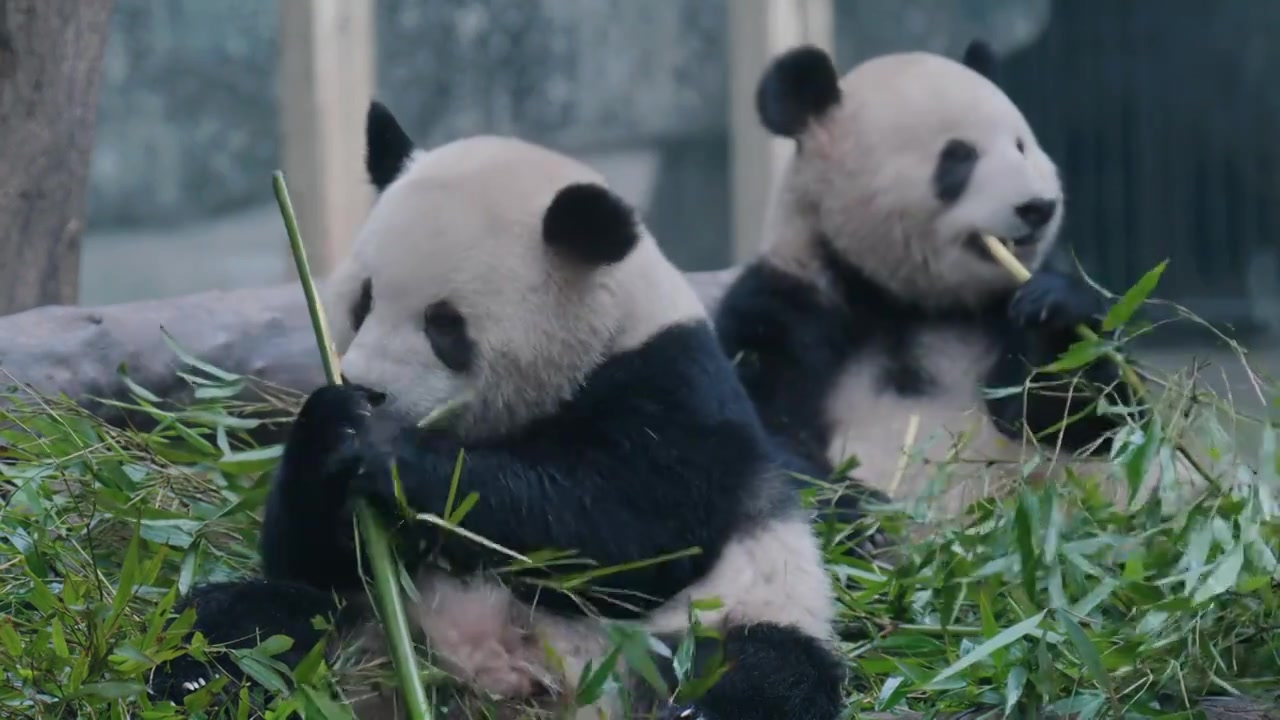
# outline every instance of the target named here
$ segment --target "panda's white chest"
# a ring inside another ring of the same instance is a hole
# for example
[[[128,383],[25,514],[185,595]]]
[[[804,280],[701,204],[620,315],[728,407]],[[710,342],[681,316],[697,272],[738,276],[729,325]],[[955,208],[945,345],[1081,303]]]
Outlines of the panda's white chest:
[[[1003,436],[991,423],[980,387],[996,357],[997,347],[976,328],[948,328],[920,332],[912,337],[908,351],[922,373],[924,393],[906,396],[884,379],[898,361],[882,350],[866,350],[844,369],[827,401],[827,419],[832,432],[827,457],[838,465],[854,454],[860,463],[852,475],[898,499],[910,499],[937,492],[945,508],[958,508],[976,499],[975,491],[986,495],[999,480],[1000,467],[1023,456],[1022,445]],[[901,476],[897,472],[914,415],[916,419],[914,438]]]

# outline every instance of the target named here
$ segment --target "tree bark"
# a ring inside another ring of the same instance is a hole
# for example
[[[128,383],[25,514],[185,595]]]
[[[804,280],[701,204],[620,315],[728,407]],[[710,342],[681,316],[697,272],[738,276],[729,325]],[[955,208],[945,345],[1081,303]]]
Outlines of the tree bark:
[[[101,64],[113,0],[0,0],[0,316],[49,303],[72,304],[77,299],[80,243],[83,227],[87,178],[93,138]]]

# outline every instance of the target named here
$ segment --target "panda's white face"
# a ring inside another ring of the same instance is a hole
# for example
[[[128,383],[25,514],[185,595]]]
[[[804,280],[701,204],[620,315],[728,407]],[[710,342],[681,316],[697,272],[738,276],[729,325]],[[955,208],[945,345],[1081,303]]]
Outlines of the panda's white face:
[[[424,152],[413,148],[401,133],[388,150],[377,145],[401,130],[379,105],[370,113],[370,171],[381,195],[358,236],[352,256],[329,279],[325,304],[346,379],[388,394],[383,408],[400,423],[414,423],[452,399],[468,399],[454,426],[464,434],[499,433],[556,408],[605,357],[650,336],[662,327],[700,313],[679,290],[643,298],[653,288],[666,289],[679,274],[666,260],[627,206],[604,188],[602,179],[587,167],[552,151],[510,138],[473,137]]]
[[[985,251],[979,236],[987,233],[1005,241],[1024,264],[1036,267],[1055,243],[1063,215],[1064,198],[1056,166],[1042,149],[1021,112],[994,83],[960,63],[928,52],[883,55],[865,62],[840,79],[834,102],[813,117],[796,136],[800,145],[783,186],[784,236],[820,232],[847,259],[890,289],[928,304],[981,301],[989,292],[1010,288],[1015,279]]]
[[[958,77],[940,90],[930,127],[924,130],[931,142],[922,141],[915,162],[931,169],[930,196],[917,212],[937,214],[933,237],[938,246],[953,251],[958,246],[964,249],[955,262],[978,278],[993,269],[988,255],[976,245],[977,235],[988,234],[1005,241],[1024,264],[1037,266],[1056,241],[1063,214],[1064,199],[1057,168],[1038,143],[1028,123],[1008,98],[987,80],[954,63],[951,68]]]

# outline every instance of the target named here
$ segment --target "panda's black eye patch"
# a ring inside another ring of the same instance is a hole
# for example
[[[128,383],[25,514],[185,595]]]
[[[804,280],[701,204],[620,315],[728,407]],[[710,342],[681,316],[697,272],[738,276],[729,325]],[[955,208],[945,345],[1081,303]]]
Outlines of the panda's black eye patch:
[[[466,321],[457,308],[447,301],[439,301],[427,307],[424,313],[424,330],[433,351],[447,368],[458,373],[466,372],[473,364],[475,347],[467,331]]]
[[[933,187],[935,195],[939,201],[945,204],[953,203],[964,193],[970,180],[979,157],[977,149],[973,144],[959,139],[950,139],[940,153],[933,177]]]
[[[361,284],[360,293],[351,309],[351,319],[353,331],[359,331],[364,322],[371,311],[373,306],[372,289],[372,283],[371,278],[365,278]]]

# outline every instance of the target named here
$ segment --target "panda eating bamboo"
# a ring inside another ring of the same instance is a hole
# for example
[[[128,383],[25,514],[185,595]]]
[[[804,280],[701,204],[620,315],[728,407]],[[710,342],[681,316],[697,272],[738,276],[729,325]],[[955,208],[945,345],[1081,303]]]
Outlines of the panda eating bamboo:
[[[756,107],[767,130],[794,141],[795,150],[776,190],[766,228],[768,247],[732,284],[716,312],[717,331],[767,426],[812,461],[837,466],[854,454],[859,480],[903,503],[922,499],[936,480],[941,486],[934,508],[943,516],[954,516],[975,501],[1001,493],[1039,453],[1040,469],[1075,452],[1105,456],[1125,414],[1097,412],[1098,388],[1108,389],[1111,408],[1129,406],[1133,399],[1112,360],[1100,357],[1078,372],[1038,373],[1077,340],[1076,325],[1098,329],[1105,306],[1102,297],[1077,277],[1050,262],[1064,214],[1064,195],[1057,170],[1019,109],[989,77],[994,67],[991,49],[975,41],[961,62],[926,52],[893,53],[868,59],[840,78],[824,50],[803,46],[777,56],[759,80]],[[1034,275],[1022,287],[983,245],[982,235],[999,237]],[[908,441],[906,472],[897,472]]]
[[[321,638],[309,620],[332,611],[334,594],[349,599],[336,624],[345,644],[375,638],[352,542],[350,500],[363,497],[395,517],[392,459],[410,510],[444,516],[459,452],[463,452],[455,502],[476,494],[461,527],[519,555],[550,549],[573,551],[596,567],[637,566],[601,577],[575,598],[542,582],[537,569],[503,582],[491,572],[514,561],[490,546],[422,522],[399,526],[400,553],[424,546],[432,557],[409,556],[418,594],[409,611],[439,666],[477,692],[564,708],[587,661],[599,663],[607,651],[606,622],[629,622],[676,644],[686,631],[691,601],[714,598],[719,607],[700,613],[699,622],[720,632],[726,671],[705,695],[687,702],[649,696],[624,708],[614,694],[581,712],[624,718],[651,710],[670,718],[832,720],[839,714],[844,671],[833,646],[833,598],[820,549],[786,471],[804,465],[775,451],[718,342],[697,296],[627,205],[589,168],[552,151],[511,138],[478,136],[421,151],[384,106],[374,102],[367,117],[367,170],[379,196],[349,258],[328,282],[325,302],[347,383],[316,389],[300,409],[271,488],[262,536],[263,579],[198,586],[186,600],[208,642],[247,645],[279,633],[296,640],[281,660],[293,665]],[[153,693],[174,701],[206,683],[215,670],[186,656],[156,670]],[[354,705],[360,720],[400,717],[394,693],[368,695]],[[443,430],[418,428],[419,419],[458,397],[468,398]],[[664,562],[641,564],[691,548],[700,550]],[[701,638],[694,659],[715,654]]]

